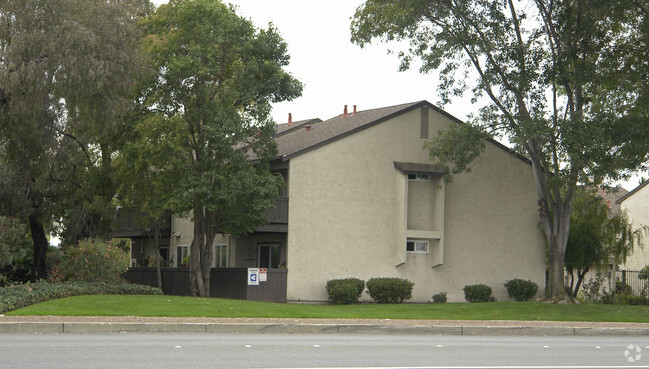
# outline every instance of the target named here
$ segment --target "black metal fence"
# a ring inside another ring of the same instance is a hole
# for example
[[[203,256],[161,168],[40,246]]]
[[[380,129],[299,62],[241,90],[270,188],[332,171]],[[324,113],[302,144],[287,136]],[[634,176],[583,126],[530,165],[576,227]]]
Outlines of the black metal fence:
[[[631,287],[631,291],[634,296],[639,296],[645,288],[647,284],[647,279],[640,278],[642,272],[634,270],[620,270],[616,272],[616,281],[624,283]]]
[[[621,282],[627,284],[631,289],[631,294],[635,296],[640,296],[643,290],[646,288],[648,281],[647,279],[640,278],[641,274],[641,271],[633,270],[617,270],[615,274],[615,282]],[[571,277],[569,274],[565,274],[564,278],[564,282],[566,287],[571,287]],[[605,280],[607,285],[610,280],[611,276],[611,272],[604,272]],[[590,282],[587,278],[583,283]],[[574,283],[578,282],[576,275]],[[611,287],[615,289],[615,287],[611,282]]]
[[[246,300],[277,302],[286,302],[287,269],[267,269],[267,281],[261,282],[256,286],[249,286],[247,282],[248,278],[248,268],[211,268],[210,297],[230,298]],[[189,272],[188,268],[162,268],[162,274],[163,294],[169,295],[190,296]],[[134,267],[129,269],[124,273],[124,277],[128,282],[153,286],[157,286],[156,268],[142,267]]]

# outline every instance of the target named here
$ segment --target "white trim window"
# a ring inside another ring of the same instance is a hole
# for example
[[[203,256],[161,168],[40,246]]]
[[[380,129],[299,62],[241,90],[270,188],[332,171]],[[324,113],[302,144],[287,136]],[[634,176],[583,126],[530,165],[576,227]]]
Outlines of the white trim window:
[[[212,268],[228,268],[228,244],[214,244],[213,247],[213,253]]]
[[[187,245],[178,245],[176,248],[176,267],[181,267],[183,263],[183,259],[189,255],[189,246]]]
[[[429,242],[425,240],[407,240],[406,247],[406,251],[409,253],[429,253]]]

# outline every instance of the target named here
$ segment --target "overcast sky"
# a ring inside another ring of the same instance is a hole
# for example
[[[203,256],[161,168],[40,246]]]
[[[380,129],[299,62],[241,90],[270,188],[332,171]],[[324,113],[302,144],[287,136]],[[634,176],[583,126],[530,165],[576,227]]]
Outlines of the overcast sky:
[[[290,112],[294,121],[313,118],[328,119],[342,113],[346,103],[351,111],[353,105],[357,105],[359,110],[363,110],[423,100],[436,104],[440,101],[436,90],[437,80],[433,75],[422,75],[416,69],[405,72],[398,72],[399,61],[397,55],[386,53],[391,46],[379,43],[362,49],[350,42],[350,20],[356,9],[365,0],[339,0],[317,1],[295,0],[223,0],[238,7],[238,15],[251,19],[255,26],[266,29],[271,21],[287,43],[291,61],[287,70],[305,85],[302,96],[292,101],[274,104],[273,117],[277,123],[285,123]],[[461,120],[466,120],[468,115],[476,112],[479,106],[470,104],[470,94],[442,108]],[[623,184],[626,189],[631,190],[639,183],[637,177]],[[152,0],[156,4],[166,3],[166,0]]]
[[[397,55],[387,55],[388,46],[384,44],[373,45],[362,49],[350,42],[350,19],[363,0],[340,0],[318,1],[292,0],[224,0],[239,7],[238,15],[251,19],[256,26],[266,28],[271,21],[287,43],[291,61],[287,70],[305,85],[302,97],[274,105],[273,116],[277,123],[287,122],[288,113],[292,113],[294,120],[313,118],[327,119],[342,113],[345,103],[351,109],[356,104],[359,110],[369,109],[423,100],[438,103],[434,76],[422,75],[417,71],[398,72],[399,61]],[[454,104],[445,107],[448,112],[464,120],[470,106],[458,107]],[[159,4],[167,1],[154,0]]]

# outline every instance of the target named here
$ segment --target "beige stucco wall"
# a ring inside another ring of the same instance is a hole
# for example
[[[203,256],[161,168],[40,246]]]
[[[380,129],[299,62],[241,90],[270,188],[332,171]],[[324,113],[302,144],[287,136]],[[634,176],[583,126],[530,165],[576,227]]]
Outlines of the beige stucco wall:
[[[627,211],[634,228],[639,228],[645,226],[649,226],[649,185],[645,185],[626,199],[621,204],[621,208]],[[626,263],[619,268],[621,270],[639,270],[644,266],[649,264],[649,237],[645,236],[643,240],[645,244],[643,248],[636,247],[633,254],[628,258]]]
[[[393,161],[429,163],[428,154],[423,148],[424,140],[420,138],[420,109],[415,110],[291,159],[289,172],[290,186],[288,248],[288,300],[327,301],[325,282],[331,278],[358,277],[366,280],[372,277],[403,277],[415,282],[412,301],[429,301],[434,293],[446,290],[450,301],[463,301],[462,287],[467,284],[485,283],[491,286],[497,299],[506,299],[503,281],[516,277],[534,280],[544,289],[545,261],[545,248],[536,210],[537,197],[530,166],[489,143],[485,153],[473,164],[471,173],[460,175],[449,185],[436,187],[444,200],[440,211],[444,219],[434,219],[444,228],[436,232],[422,232],[422,238],[432,238],[430,254],[405,254],[406,237],[421,234],[407,229],[408,184],[405,175],[394,167]],[[448,119],[431,110],[429,116],[431,136],[441,127],[451,124]],[[440,257],[438,250],[443,253],[443,264],[433,267]]]
[[[170,260],[172,260],[174,265],[176,265],[177,255],[177,246],[190,246],[193,238],[193,223],[189,217],[174,217],[172,220],[172,234],[170,242]],[[213,244],[222,244],[229,245],[230,249],[228,263],[231,267],[235,265],[235,254],[232,250],[234,243],[229,235],[217,234],[215,237]]]

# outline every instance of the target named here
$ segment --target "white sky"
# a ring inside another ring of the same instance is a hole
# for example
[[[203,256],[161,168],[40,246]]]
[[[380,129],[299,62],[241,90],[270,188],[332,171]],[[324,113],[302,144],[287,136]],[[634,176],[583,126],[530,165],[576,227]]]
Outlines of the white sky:
[[[356,9],[365,0],[340,0],[318,1],[296,0],[223,0],[238,7],[238,15],[251,19],[257,27],[266,28],[271,21],[287,43],[291,61],[287,70],[305,85],[302,96],[292,101],[279,103],[273,105],[273,118],[278,123],[285,123],[290,112],[294,121],[313,118],[328,119],[342,113],[345,103],[351,111],[353,105],[358,105],[358,110],[363,110],[423,100],[437,104],[439,99],[436,89],[437,79],[432,75],[422,75],[416,69],[405,72],[398,72],[399,61],[397,55],[386,53],[390,45],[378,44],[361,49],[350,41],[350,20]],[[468,115],[477,112],[479,106],[470,104],[470,93],[464,98],[455,100],[443,109],[461,120],[466,120]],[[638,185],[638,178],[634,178],[621,185],[629,191]],[[152,0],[156,4],[166,3],[166,0]]]

